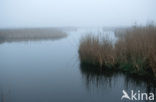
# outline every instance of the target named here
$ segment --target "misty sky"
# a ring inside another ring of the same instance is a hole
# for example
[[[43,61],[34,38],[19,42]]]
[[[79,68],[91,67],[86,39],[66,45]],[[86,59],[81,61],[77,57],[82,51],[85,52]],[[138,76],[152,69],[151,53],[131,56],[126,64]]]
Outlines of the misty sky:
[[[53,27],[74,26],[127,26],[132,25],[136,22],[139,24],[144,24],[150,21],[152,21],[156,22],[156,0],[0,0],[0,28],[21,27]]]

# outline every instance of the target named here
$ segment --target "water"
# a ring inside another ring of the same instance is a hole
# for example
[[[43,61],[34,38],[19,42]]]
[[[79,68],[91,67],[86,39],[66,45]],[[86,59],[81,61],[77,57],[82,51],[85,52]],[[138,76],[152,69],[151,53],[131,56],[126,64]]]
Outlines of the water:
[[[98,32],[102,30],[96,29],[79,29],[76,31],[72,31],[66,32],[69,34],[68,37],[62,39],[51,41],[50,40],[46,41],[39,41],[17,42],[7,43],[7,42],[0,44],[0,102],[121,102],[122,91],[123,89],[127,91],[133,90],[137,92],[137,90],[141,90],[143,92],[155,92],[155,87],[150,80],[143,80],[135,77],[129,76],[119,72],[100,72],[94,69],[95,68],[90,68],[85,66],[81,66],[78,55],[78,51],[79,41],[81,37],[88,32]],[[111,35],[111,37],[114,37],[113,32],[104,32]]]

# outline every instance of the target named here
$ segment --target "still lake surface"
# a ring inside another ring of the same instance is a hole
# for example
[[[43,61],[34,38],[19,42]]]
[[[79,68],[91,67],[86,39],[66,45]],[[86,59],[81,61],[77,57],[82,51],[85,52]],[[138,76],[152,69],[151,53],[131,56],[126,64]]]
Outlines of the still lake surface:
[[[81,67],[78,52],[79,42],[81,37],[90,32],[101,32],[101,29],[91,29],[78,29],[74,31],[65,31],[68,33],[68,37],[57,40],[50,41],[50,40],[19,42],[15,42],[9,43],[7,42],[0,44],[0,102],[121,102],[122,90],[126,90],[129,94],[130,90],[137,92],[139,89],[142,92],[151,92],[155,93],[156,88],[154,84],[149,80],[144,80],[136,77],[125,75],[127,74],[116,72],[100,72],[94,69],[82,66]],[[106,34],[110,35],[114,40],[114,33],[110,31],[105,31]]]

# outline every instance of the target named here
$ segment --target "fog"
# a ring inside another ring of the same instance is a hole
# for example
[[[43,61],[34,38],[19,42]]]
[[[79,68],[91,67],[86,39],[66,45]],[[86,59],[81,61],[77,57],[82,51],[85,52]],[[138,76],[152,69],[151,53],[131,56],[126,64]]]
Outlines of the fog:
[[[156,6],[156,0],[0,0],[0,28],[5,28],[32,27],[54,27],[75,26],[126,26],[130,26],[134,24],[136,22],[139,24],[145,24],[150,21],[156,21],[156,12],[155,14]]]

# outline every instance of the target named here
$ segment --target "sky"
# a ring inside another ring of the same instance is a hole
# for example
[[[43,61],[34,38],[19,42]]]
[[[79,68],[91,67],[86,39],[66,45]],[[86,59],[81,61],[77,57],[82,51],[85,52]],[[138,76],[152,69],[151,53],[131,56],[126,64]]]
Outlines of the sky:
[[[54,27],[75,26],[109,26],[113,27],[118,26],[129,26],[134,25],[135,22],[143,25],[151,21],[152,21],[156,22],[156,0],[0,0],[0,28],[10,28],[31,27]]]

